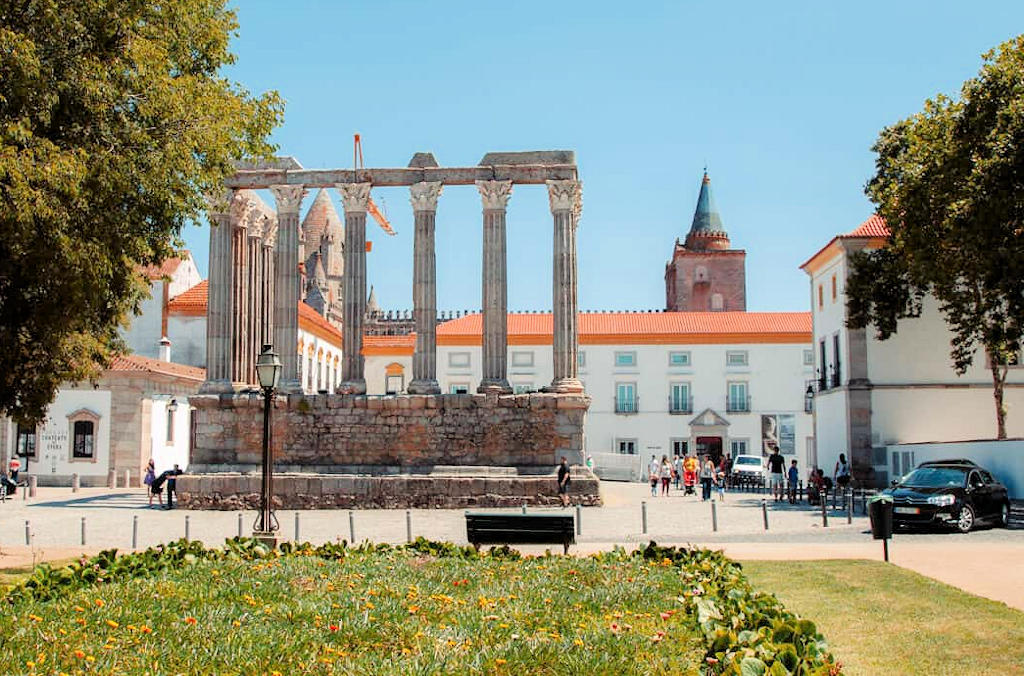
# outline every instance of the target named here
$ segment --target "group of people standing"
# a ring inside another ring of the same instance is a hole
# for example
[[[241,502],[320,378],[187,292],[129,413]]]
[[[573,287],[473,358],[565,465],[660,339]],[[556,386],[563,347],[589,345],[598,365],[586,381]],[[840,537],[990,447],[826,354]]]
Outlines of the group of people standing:
[[[699,458],[694,454],[684,456],[675,455],[670,462],[668,455],[663,455],[660,461],[652,454],[648,469],[652,497],[657,497],[660,491],[660,496],[668,496],[670,487],[674,484],[677,491],[683,485],[684,495],[694,495],[697,482],[701,484],[703,501],[711,500],[713,488],[717,487],[720,500],[724,500],[724,492],[731,467],[731,457],[724,455],[716,465],[709,454]]]
[[[155,462],[150,459],[142,482],[148,487],[149,505],[151,509],[154,497],[158,500],[158,506],[167,509],[173,509],[173,497],[176,491],[176,478],[183,473],[178,464],[174,464],[172,469],[167,470],[157,475],[155,471]],[[163,503],[162,493],[166,485],[166,507]]]

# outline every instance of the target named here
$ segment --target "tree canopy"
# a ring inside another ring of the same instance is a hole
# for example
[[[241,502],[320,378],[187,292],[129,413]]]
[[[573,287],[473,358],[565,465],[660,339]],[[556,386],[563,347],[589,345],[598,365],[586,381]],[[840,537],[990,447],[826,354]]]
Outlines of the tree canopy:
[[[179,249],[181,229],[204,213],[204,195],[213,193],[239,160],[272,154],[267,137],[281,119],[283,106],[276,92],[254,96],[219,72],[235,60],[228,47],[238,23],[223,0],[0,0],[0,411],[27,423],[42,419],[61,382],[93,378],[121,346],[117,333],[149,291],[141,267],[160,263]]]
[[[1024,311],[1024,36],[1018,36],[986,54],[979,75],[963,83],[959,99],[940,96],[926,102],[922,111],[883,130],[873,148],[877,154],[875,174],[865,190],[892,233],[884,248],[855,255],[847,290],[850,327],[873,326],[882,340],[897,332],[899,319],[918,316],[926,294],[932,294],[952,331],[951,360],[957,372],[963,374],[979,355],[986,358],[993,380],[999,438],[1005,438],[1005,409],[1001,396],[1007,368],[1020,353]]]

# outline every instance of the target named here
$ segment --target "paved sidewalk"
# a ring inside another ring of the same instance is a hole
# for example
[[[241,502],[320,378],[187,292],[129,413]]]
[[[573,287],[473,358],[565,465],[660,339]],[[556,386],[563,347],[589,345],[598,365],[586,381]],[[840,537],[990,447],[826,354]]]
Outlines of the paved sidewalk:
[[[728,493],[724,502],[716,503],[718,530],[713,530],[710,504],[676,493],[666,498],[652,498],[646,484],[602,483],[605,507],[581,509],[579,544],[571,550],[578,555],[619,546],[632,548],[653,540],[663,544],[694,544],[722,550],[738,560],[855,558],[882,559],[881,544],[870,539],[868,519],[856,513],[848,525],[845,510],[829,511],[829,526],[823,527],[820,510],[766,500],[769,528],[765,530],[760,495]],[[20,496],[0,505],[0,569],[97,552],[105,548],[131,549],[134,523],[139,549],[184,537],[187,524],[189,538],[214,546],[239,533],[250,534],[256,513],[149,509],[143,490],[84,489],[73,495],[68,488],[40,488],[36,498],[25,502]],[[890,545],[891,562],[977,594],[1024,609],[1024,532],[990,528],[965,535],[943,532],[897,535]],[[295,516],[299,516],[299,540],[314,542],[351,540],[349,512],[345,510],[279,511],[282,539],[295,538]],[[404,543],[407,536],[406,510],[353,510],[355,541]],[[466,543],[464,510],[409,510],[412,536]],[[646,502],[647,532],[643,533],[642,504]],[[544,547],[522,547],[524,552],[541,553]],[[559,508],[537,508],[530,511],[559,512]],[[85,522],[85,546],[81,542],[82,518]],[[25,539],[25,522],[29,523],[29,546]]]

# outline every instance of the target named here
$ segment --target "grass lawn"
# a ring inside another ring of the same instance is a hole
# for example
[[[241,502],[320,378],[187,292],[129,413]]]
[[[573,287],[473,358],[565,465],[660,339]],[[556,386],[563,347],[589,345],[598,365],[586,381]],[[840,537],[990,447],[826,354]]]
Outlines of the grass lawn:
[[[5,610],[0,619],[0,674],[116,673],[395,674],[500,673],[517,674],[661,674],[696,673],[704,658],[705,643],[691,618],[679,610],[677,598],[683,589],[679,568],[636,559],[607,560],[554,557],[519,560],[436,558],[410,551],[352,552],[339,561],[303,555],[261,560],[199,560],[174,571],[77,590],[48,601],[23,601]]]
[[[1024,674],[1024,614],[1001,603],[983,599],[905,569],[879,562],[837,560],[833,561],[780,561],[744,562],[743,570],[757,589],[776,594],[788,609],[813,619],[844,666],[844,674]]]

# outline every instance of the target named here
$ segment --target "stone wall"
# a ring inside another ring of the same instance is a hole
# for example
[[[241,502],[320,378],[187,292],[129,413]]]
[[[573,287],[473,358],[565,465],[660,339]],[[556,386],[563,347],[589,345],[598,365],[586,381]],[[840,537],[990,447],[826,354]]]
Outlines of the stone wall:
[[[560,505],[555,476],[442,476],[434,475],[364,476],[283,474],[274,476],[274,507],[280,509],[418,508],[517,507],[524,503],[535,505]],[[200,475],[184,475],[177,480],[177,495],[180,506],[185,508],[230,510],[259,509],[260,475],[254,474],[223,473]],[[587,506],[600,505],[599,480],[585,468],[575,468],[569,490],[572,503]]]
[[[518,395],[404,395],[381,397],[342,395],[292,395],[275,399],[273,414],[272,445],[276,466],[321,473],[358,472],[360,468],[395,467],[400,471],[440,465],[500,467],[553,467],[564,454],[571,464],[583,464],[583,427],[589,396],[535,393]],[[252,471],[261,462],[263,399],[255,395],[202,395],[189,398],[195,415],[195,435],[190,469],[195,472]]]

